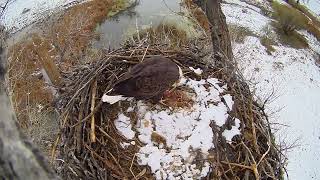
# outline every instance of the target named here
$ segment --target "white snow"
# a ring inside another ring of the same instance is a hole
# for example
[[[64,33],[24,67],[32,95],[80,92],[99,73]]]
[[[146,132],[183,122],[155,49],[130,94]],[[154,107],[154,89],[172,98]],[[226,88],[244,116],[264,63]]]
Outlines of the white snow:
[[[53,13],[58,8],[66,8],[63,6],[67,6],[72,3],[77,3],[80,1],[78,0],[11,0],[6,9],[3,15],[1,20],[7,30],[17,31],[39,20],[40,19],[44,18]],[[1,0],[0,2],[2,5],[5,0]]]
[[[195,92],[187,95],[194,101],[193,107],[177,108],[163,108],[158,105],[152,106],[141,101],[137,101],[136,108],[129,107],[130,111],[135,108],[138,116],[137,124],[134,124],[138,138],[144,144],[137,155],[139,164],[149,166],[157,179],[198,179],[207,175],[213,167],[211,167],[210,163],[206,160],[210,149],[214,148],[213,139],[213,133],[210,124],[214,123],[220,127],[225,124],[228,117],[229,106],[232,107],[233,103],[232,98],[229,94],[219,95],[226,89],[226,85],[221,87],[218,84],[220,80],[213,78],[205,80],[195,80],[183,78],[181,84]],[[117,129],[129,139],[133,139],[132,128],[129,118],[119,113]],[[236,126],[231,129],[224,132],[228,141],[234,136],[240,133],[239,129],[240,125],[240,121],[236,120]],[[197,158],[201,158],[202,163],[201,167],[196,165]],[[154,139],[152,135],[156,135],[162,138],[161,141]],[[129,144],[123,144],[123,148],[129,146]]]
[[[192,67],[189,67],[189,69],[193,71],[195,74],[200,75],[201,75],[203,71],[199,68],[196,69]]]
[[[133,107],[129,107],[127,110],[127,112],[133,112],[134,110],[134,108]]]
[[[226,95],[223,96],[223,97],[226,103],[227,107],[231,110],[233,106],[234,102],[233,104],[232,96],[228,94]]]
[[[115,121],[115,123],[114,121],[116,127],[119,132],[128,139],[133,139],[135,135],[134,130],[133,132],[131,123],[130,118],[126,116],[123,114],[119,114],[117,119]],[[123,145],[127,145],[129,144],[125,144]]]
[[[139,109],[139,118],[138,125],[139,139],[147,145],[143,147],[140,150],[139,156],[140,164],[145,165],[149,165],[155,174],[157,179],[175,179],[174,176],[181,174],[179,178],[186,179],[195,179],[206,176],[209,171],[210,167],[209,163],[203,163],[204,167],[201,169],[195,166],[193,161],[199,153],[205,159],[210,149],[214,147],[212,142],[213,133],[210,124],[212,120],[221,127],[225,122],[228,116],[227,111],[227,107],[221,102],[220,93],[224,90],[217,85],[209,87],[209,91],[207,91],[204,85],[209,83],[205,80],[196,81],[196,80],[189,79],[184,81],[186,86],[194,90],[196,94],[193,98],[196,103],[189,109],[180,109],[176,111],[156,109],[157,110],[146,110],[148,109],[145,104],[141,103],[138,105]],[[151,140],[151,133],[156,133],[162,136],[166,139],[166,144],[159,145]],[[216,105],[211,104],[211,101],[219,103]],[[165,147],[170,147],[170,151],[166,150]],[[218,82],[216,79],[208,79],[213,81]]]
[[[301,146],[293,149],[289,154],[289,174],[292,179],[308,179],[314,177],[320,178],[320,170],[316,168],[320,166],[320,120],[320,69],[316,66],[312,51],[303,49],[299,50],[282,46],[275,46],[276,50],[271,56],[266,53],[264,48],[260,43],[259,39],[254,37],[250,37],[245,40],[244,44],[237,44],[234,48],[234,53],[246,77],[252,81],[256,85],[252,87],[260,98],[264,99],[275,90],[275,94],[267,108],[270,114],[277,111],[276,116],[271,116],[271,121],[284,124],[291,126],[288,128],[283,128],[278,134],[281,140],[285,140],[289,143],[293,143],[297,138],[301,138],[299,142]],[[274,96],[280,96],[277,98]]]
[[[260,14],[260,10],[256,7],[245,3],[238,0],[227,0],[226,2],[232,4],[222,4],[222,9],[226,17],[227,23],[230,24],[235,24],[248,28],[256,34],[261,34],[263,29],[269,22],[269,18],[265,17]]]
[[[226,139],[228,142],[231,142],[233,137],[240,134],[240,121],[239,119],[235,119],[235,125],[234,127],[233,125],[231,130],[224,130],[224,132],[222,134]]]
[[[280,126],[280,130],[276,135],[278,143],[283,139],[289,144],[294,142],[298,139],[299,146],[291,150],[288,154],[289,162],[288,167],[290,179],[320,179],[320,116],[320,69],[316,65],[315,61],[317,57],[314,52],[320,53],[320,44],[317,39],[305,31],[298,31],[305,36],[309,43],[310,49],[295,49],[281,45],[273,47],[277,50],[270,55],[266,53],[265,47],[260,44],[260,39],[253,37],[247,37],[243,44],[234,44],[233,48],[233,52],[243,74],[250,83],[251,89],[256,92],[258,98],[264,100],[269,97],[272,92],[274,92],[270,99],[271,102],[266,105],[267,112],[270,116],[270,120],[274,123],[289,125],[289,127]],[[270,19],[249,9],[246,10],[251,14],[241,13],[239,6],[225,4],[223,10],[229,23],[236,23],[241,26],[247,27],[254,32],[259,31],[257,34],[264,34],[262,27],[270,22]],[[237,0],[233,0],[234,3],[239,4],[243,7],[243,3]],[[223,134],[227,137],[229,135]]]
[[[304,5],[309,9],[319,18],[320,14],[320,1],[318,0],[300,0],[300,3]]]

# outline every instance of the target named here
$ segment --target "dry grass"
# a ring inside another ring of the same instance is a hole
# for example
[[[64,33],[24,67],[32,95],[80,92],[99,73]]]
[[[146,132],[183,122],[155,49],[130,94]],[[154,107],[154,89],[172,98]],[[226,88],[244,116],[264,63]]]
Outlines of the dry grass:
[[[261,44],[265,47],[268,54],[271,55],[273,51],[274,53],[275,49],[273,46],[274,45],[276,45],[275,41],[272,41],[274,40],[266,36],[264,36],[260,38],[260,40]]]
[[[320,24],[319,17],[314,16],[307,7],[301,4],[296,3],[296,1],[292,0],[288,0],[288,3],[293,7],[300,11],[307,16],[314,22],[317,27],[320,27]]]
[[[142,39],[147,38],[149,39],[151,43],[156,43],[160,41],[165,42],[169,44],[173,47],[176,47],[187,44],[188,40],[189,42],[188,36],[186,30],[182,29],[181,28],[177,26],[177,24],[169,22],[164,22],[157,25],[159,26],[147,28],[142,30],[137,33],[133,34],[132,38],[127,40],[128,42],[133,39],[133,41],[139,40]]]
[[[307,31],[314,35],[320,42],[320,26],[316,24],[318,24],[319,23],[314,23],[314,21],[312,22],[308,22],[307,27]]]
[[[274,45],[278,45],[277,44],[276,40],[278,35],[275,33],[270,25],[268,25],[263,28],[264,35],[261,37],[260,38],[260,43],[265,47],[268,54],[271,55],[275,50]]]
[[[309,46],[307,39],[302,35],[295,31],[293,32],[289,35],[287,34],[282,31],[277,31],[280,43],[294,48],[299,49],[308,48]]]
[[[11,90],[14,109],[16,110],[17,116],[22,127],[28,127],[28,123],[29,119],[27,112],[30,106],[40,104],[44,106],[48,104],[53,100],[53,96],[50,91],[46,87],[46,85],[43,79],[33,75],[33,73],[40,71],[41,66],[38,58],[35,53],[35,49],[32,41],[26,41],[11,47],[8,53],[10,54],[9,63],[8,75],[9,79],[9,89]]]
[[[51,108],[47,110],[41,110],[40,107],[29,107],[28,111],[28,115],[30,119],[28,123],[30,127],[28,128],[22,129],[25,134],[38,146],[43,153],[49,157],[50,156],[51,148],[53,147],[53,143],[59,131],[59,125],[57,115],[53,108]]]
[[[294,8],[274,1],[272,5],[273,8],[275,12],[274,12],[273,16],[277,21],[272,22],[271,24],[275,29],[278,35],[280,43],[291,47],[299,49],[303,48],[307,48],[309,47],[308,42],[305,37],[298,33],[297,30],[305,29],[308,30],[309,25],[309,21],[307,17],[299,11]],[[269,42],[265,42],[266,44]]]
[[[280,4],[274,1],[273,4],[273,8],[275,12],[273,17],[278,20],[278,21],[280,25],[276,26],[277,27],[281,27],[284,31],[284,33],[288,35],[292,32],[297,29],[304,29],[315,36],[319,41],[320,39],[320,23],[319,19],[312,14],[306,7],[300,4],[298,4],[294,1],[293,0],[289,0],[288,3],[292,6],[283,5],[285,4]]]
[[[96,35],[94,31],[97,24],[102,22],[107,16],[110,9],[114,8],[112,0],[94,0],[74,6],[69,9],[57,19],[55,19],[47,24],[47,29],[43,29],[43,34],[34,34],[23,41],[16,44],[10,47],[8,52],[9,62],[9,82],[9,88],[12,93],[12,98],[15,109],[17,112],[19,121],[22,127],[27,127],[30,117],[27,116],[26,109],[30,106],[40,104],[44,106],[49,106],[53,99],[52,93],[42,77],[32,75],[41,69],[45,69],[54,86],[58,86],[62,83],[60,80],[61,76],[60,71],[67,71],[75,65],[83,63],[81,61],[88,51],[88,47],[91,41]]]
[[[249,29],[245,27],[240,26],[236,24],[229,24],[228,27],[230,35],[230,38],[232,42],[243,43],[245,38],[245,37],[250,36],[258,37],[257,36],[256,34]]]
[[[289,35],[296,30],[305,29],[308,21],[304,15],[296,9],[281,3],[274,1],[272,4],[272,8],[274,9],[274,13],[273,16],[277,21],[278,25],[277,28],[281,29],[285,34]]]
[[[45,39],[55,46],[56,53],[58,56],[58,63],[61,63],[61,67],[63,70],[67,70],[74,65],[81,63],[81,59],[86,55],[86,51],[90,42],[93,38],[97,36],[94,32],[97,24],[102,22],[107,16],[109,11],[112,7],[112,2],[109,0],[100,1],[102,0],[94,0],[96,1],[91,1],[76,6],[67,11],[59,21],[59,23],[53,26],[51,30],[47,34]]]

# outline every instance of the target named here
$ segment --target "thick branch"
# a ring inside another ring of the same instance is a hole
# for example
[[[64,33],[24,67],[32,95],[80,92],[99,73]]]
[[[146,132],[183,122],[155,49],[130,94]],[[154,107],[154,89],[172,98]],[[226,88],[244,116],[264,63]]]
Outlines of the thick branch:
[[[221,6],[221,0],[195,0],[195,2],[206,14],[209,22],[211,26],[211,35],[213,46],[213,52],[215,56],[221,56],[224,58],[226,58],[231,61],[233,58],[231,43],[228,29],[225,16],[222,11]]]

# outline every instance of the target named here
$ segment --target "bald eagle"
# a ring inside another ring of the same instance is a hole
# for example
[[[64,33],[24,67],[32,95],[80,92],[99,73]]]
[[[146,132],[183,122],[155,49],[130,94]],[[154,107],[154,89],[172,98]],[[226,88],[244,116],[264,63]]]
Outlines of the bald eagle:
[[[134,66],[126,73],[115,83],[113,88],[110,93],[116,95],[107,95],[105,94],[102,98],[103,102],[107,102],[112,104],[127,97],[133,97],[139,100],[151,100],[154,102],[158,102],[162,97],[165,91],[172,87],[176,83],[183,77],[182,71],[180,67],[169,59],[165,57],[161,56],[152,56],[154,57],[147,58],[142,62]]]

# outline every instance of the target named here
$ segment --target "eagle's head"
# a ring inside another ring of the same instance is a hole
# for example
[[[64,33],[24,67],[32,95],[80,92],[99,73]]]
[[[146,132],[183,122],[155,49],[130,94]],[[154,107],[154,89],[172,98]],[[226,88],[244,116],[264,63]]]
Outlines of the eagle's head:
[[[182,85],[183,83],[182,84],[184,77],[183,72],[181,67],[177,65],[179,72],[179,79],[172,85],[174,88]]]

